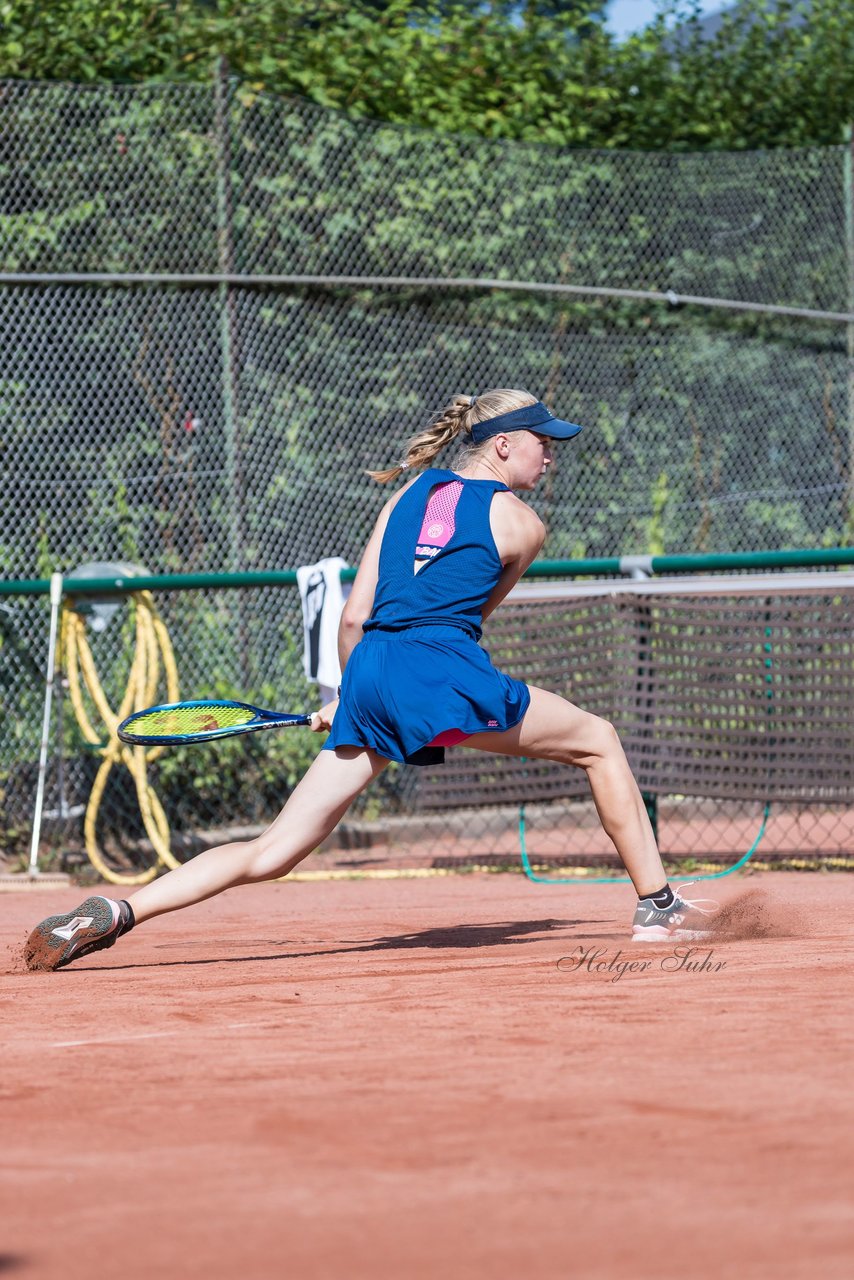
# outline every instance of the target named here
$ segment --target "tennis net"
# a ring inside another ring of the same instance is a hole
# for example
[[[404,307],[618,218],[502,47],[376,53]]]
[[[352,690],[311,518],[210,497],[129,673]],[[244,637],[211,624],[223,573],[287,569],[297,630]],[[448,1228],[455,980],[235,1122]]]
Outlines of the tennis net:
[[[811,573],[582,583],[521,584],[488,624],[484,640],[498,666],[559,694],[616,724],[667,856],[724,864],[737,861],[763,830],[762,855],[789,859],[846,858],[854,842],[854,573]],[[523,805],[540,863],[573,866],[614,862],[613,852],[598,825],[582,771],[556,763],[455,751],[442,770],[426,770],[413,781],[412,811],[469,814],[476,831],[478,811],[491,809],[492,838],[503,847],[481,861],[499,862],[518,849],[518,808]],[[457,836],[441,859],[450,865],[466,856],[460,845],[465,823],[458,822]]]

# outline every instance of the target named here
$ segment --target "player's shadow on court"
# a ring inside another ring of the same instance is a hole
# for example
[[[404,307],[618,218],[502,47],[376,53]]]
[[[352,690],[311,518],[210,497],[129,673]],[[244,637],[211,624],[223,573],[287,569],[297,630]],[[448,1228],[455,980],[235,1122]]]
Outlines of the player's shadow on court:
[[[316,958],[412,949],[431,949],[450,950],[519,945],[542,940],[543,935],[577,930],[579,926],[597,924],[595,920],[546,918],[538,920],[471,924],[421,930],[404,934],[383,936],[372,940],[342,940],[343,945],[313,950],[291,950],[261,954],[246,954],[197,958],[165,959],[139,963],[90,966],[89,971],[125,970],[142,968],[244,963]],[[209,939],[191,939],[186,941],[156,945],[178,949],[194,946],[214,948],[217,944]],[[87,966],[78,965],[73,968],[78,973],[85,970]],[[240,946],[240,939],[228,944]],[[271,941],[268,946],[280,945]]]
[[[517,945],[536,940],[532,935],[539,935],[561,929],[570,929],[587,922],[546,918],[542,920],[478,924],[429,929],[401,935],[391,935],[351,949],[360,952],[422,948],[450,949],[505,945]]]

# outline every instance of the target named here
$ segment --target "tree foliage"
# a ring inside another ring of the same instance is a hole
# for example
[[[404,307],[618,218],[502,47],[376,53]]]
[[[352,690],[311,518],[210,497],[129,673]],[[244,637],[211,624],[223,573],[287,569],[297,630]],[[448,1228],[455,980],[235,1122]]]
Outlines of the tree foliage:
[[[207,80],[213,58],[224,54],[236,76],[249,87],[285,95],[297,94],[348,113],[439,130],[585,146],[654,149],[752,148],[837,143],[854,112],[854,8],[834,0],[783,0],[771,11],[763,0],[746,0],[725,18],[714,39],[704,39],[695,0],[664,0],[657,20],[647,30],[620,43],[603,28],[600,4],[587,0],[564,4],[476,5],[427,0],[416,6],[405,0],[380,5],[342,0],[119,0],[0,0],[0,78],[85,81]],[[800,26],[791,20],[799,12],[808,16]]]

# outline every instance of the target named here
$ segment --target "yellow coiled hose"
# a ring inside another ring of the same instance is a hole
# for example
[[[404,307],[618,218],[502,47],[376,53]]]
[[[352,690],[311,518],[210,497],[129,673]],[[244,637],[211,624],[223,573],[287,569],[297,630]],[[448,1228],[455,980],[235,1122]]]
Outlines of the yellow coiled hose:
[[[164,747],[127,746],[118,740],[115,729],[126,716],[155,703],[162,669],[165,676],[167,702],[179,701],[178,673],[169,635],[148,591],[132,592],[128,602],[135,618],[135,647],[127,685],[118,711],[111,709],[97,672],[87,637],[85,618],[66,603],[63,607],[61,641],[72,706],[84,737],[102,758],[87,804],[84,823],[86,851],[91,863],[105,880],[118,884],[143,884],[157,875],[158,863],[139,871],[118,871],[109,865],[98,846],[96,834],[97,816],[111,769],[119,763],[128,769],[134,781],[143,824],[160,863],[172,868],[179,864],[170,851],[170,828],[161,803],[148,780],[147,765],[163,753]],[[93,726],[83,695],[84,686],[107,731],[107,738]]]

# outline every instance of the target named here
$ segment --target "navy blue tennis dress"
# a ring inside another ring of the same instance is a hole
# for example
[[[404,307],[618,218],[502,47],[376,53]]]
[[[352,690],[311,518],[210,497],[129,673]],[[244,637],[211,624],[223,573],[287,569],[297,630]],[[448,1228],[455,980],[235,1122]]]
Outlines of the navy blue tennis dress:
[[[498,581],[503,567],[490,529],[489,514],[493,493],[509,488],[499,481],[468,479],[448,470],[428,469],[418,477],[393,508],[382,541],[373,611],[345,667],[339,704],[324,750],[346,745],[369,747],[385,758],[412,764],[440,764],[444,759],[444,748],[478,732],[506,730],[522,720],[531,698],[527,685],[498,671],[480,644],[483,606]],[[416,573],[413,566],[416,559],[424,562]]]

